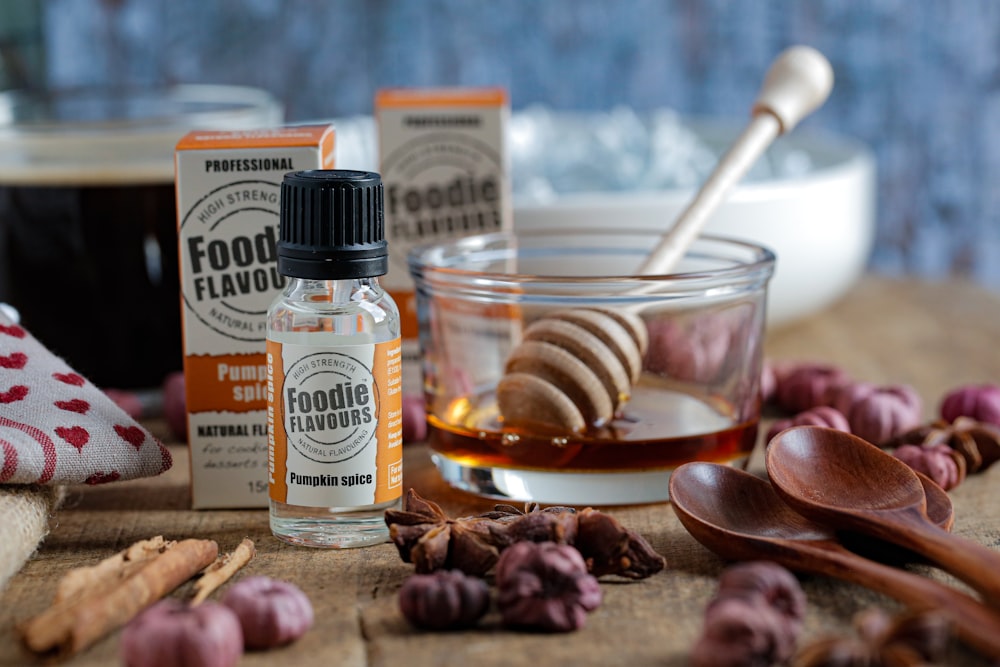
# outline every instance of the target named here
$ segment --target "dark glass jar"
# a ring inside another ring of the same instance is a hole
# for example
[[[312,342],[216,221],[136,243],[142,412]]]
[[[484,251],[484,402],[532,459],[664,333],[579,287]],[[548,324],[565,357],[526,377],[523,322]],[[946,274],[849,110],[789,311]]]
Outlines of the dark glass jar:
[[[190,129],[246,129],[280,124],[283,109],[268,93],[252,88],[196,85],[149,89],[79,89],[62,91],[0,94],[0,302],[8,302],[20,311],[23,324],[45,345],[100,387],[153,388],[182,363],[173,154],[176,141]]]

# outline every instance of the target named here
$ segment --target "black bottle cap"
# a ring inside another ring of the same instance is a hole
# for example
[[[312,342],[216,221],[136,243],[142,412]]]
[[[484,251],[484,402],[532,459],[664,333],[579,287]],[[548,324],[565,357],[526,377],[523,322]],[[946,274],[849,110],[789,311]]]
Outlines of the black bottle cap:
[[[277,246],[277,268],[282,275],[299,278],[321,280],[351,279],[385,275],[388,269],[388,252],[384,234],[383,189],[380,175],[372,172],[344,170],[311,170],[286,173],[281,186],[279,239]]]

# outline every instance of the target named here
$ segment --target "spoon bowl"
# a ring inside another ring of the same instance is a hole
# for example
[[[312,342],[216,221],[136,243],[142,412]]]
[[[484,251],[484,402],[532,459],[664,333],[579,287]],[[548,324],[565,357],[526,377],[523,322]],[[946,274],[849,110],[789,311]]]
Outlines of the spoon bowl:
[[[836,531],[837,539],[849,550],[862,556],[885,563],[896,565],[908,563],[927,563],[926,558],[910,550],[891,543],[851,531]],[[949,495],[937,484],[921,473],[917,472],[926,497],[927,515],[930,520],[945,530],[950,531],[954,523],[954,508]]]
[[[794,555],[795,550],[784,543],[791,541],[801,542],[815,548],[823,548],[836,542],[833,531],[796,513],[782,501],[765,480],[730,466],[698,462],[681,465],[670,477],[670,496],[673,508],[680,521],[692,536],[716,554],[730,560],[748,560],[760,556],[763,549],[779,562]]]
[[[739,559],[744,557],[747,541],[772,544],[774,539],[823,542],[836,542],[838,537],[832,529],[810,520],[791,509],[765,480],[732,467],[705,463],[692,463],[679,467],[671,477],[670,490],[675,512],[687,530],[714,552],[726,558]],[[951,527],[954,515],[950,497],[928,478],[921,476],[927,489],[932,519],[945,530]]]
[[[777,436],[780,441],[775,448],[768,448],[770,465],[767,471],[779,488],[807,501],[814,507],[842,508],[847,507],[863,507],[875,511],[925,507],[925,495],[919,480],[911,469],[882,450],[854,436],[832,429],[813,427],[801,427],[786,430]],[[852,446],[856,440],[867,446]],[[850,478],[850,483],[838,483],[846,478]]]
[[[681,523],[696,540],[721,557],[731,560],[771,560],[795,571],[824,575],[855,583],[890,596],[917,610],[939,609],[951,617],[958,636],[971,646],[991,657],[1000,657],[1000,614],[984,606],[969,596],[935,581],[870,560],[851,552],[838,542],[834,531],[799,514],[786,505],[769,482],[729,466],[702,462],[683,464],[673,472],[669,483],[672,506]],[[951,512],[935,504],[935,511],[950,520]]]
[[[837,530],[849,530],[876,537],[919,553],[979,591],[993,606],[1000,606],[1000,555],[980,544],[950,534],[929,518],[926,497],[919,477],[903,462],[875,446],[853,435],[823,427],[803,426],[785,430],[769,442],[765,457],[767,471],[776,492],[799,514]]]

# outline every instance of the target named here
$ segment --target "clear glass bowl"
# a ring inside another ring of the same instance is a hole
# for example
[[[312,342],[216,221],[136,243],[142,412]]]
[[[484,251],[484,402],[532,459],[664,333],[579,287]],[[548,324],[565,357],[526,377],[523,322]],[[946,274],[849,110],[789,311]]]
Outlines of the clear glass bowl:
[[[767,290],[775,255],[761,246],[722,238],[698,238],[672,275],[634,277],[634,273],[660,237],[649,231],[586,231],[576,234],[530,233],[482,235],[414,249],[408,259],[416,287],[426,409],[434,461],[448,484],[479,494],[516,500],[575,505],[631,504],[667,500],[670,470],[693,459],[742,464],[755,444],[760,413],[759,383]],[[587,423],[582,430],[506,418],[497,397],[507,367],[528,325],[557,311],[608,311],[639,316],[648,338],[637,380],[611,401],[622,399],[612,417]]]

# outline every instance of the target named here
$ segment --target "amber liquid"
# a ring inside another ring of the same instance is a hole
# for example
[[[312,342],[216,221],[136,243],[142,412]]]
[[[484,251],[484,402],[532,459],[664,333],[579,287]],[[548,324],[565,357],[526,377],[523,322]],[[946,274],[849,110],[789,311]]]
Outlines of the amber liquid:
[[[736,420],[728,404],[675,391],[640,385],[616,420],[574,436],[506,428],[497,413],[494,397],[489,394],[461,397],[451,402],[444,411],[428,416],[430,445],[436,452],[468,468],[509,468],[527,470],[598,473],[669,470],[689,461],[737,462],[749,456],[757,439],[758,419]]]

